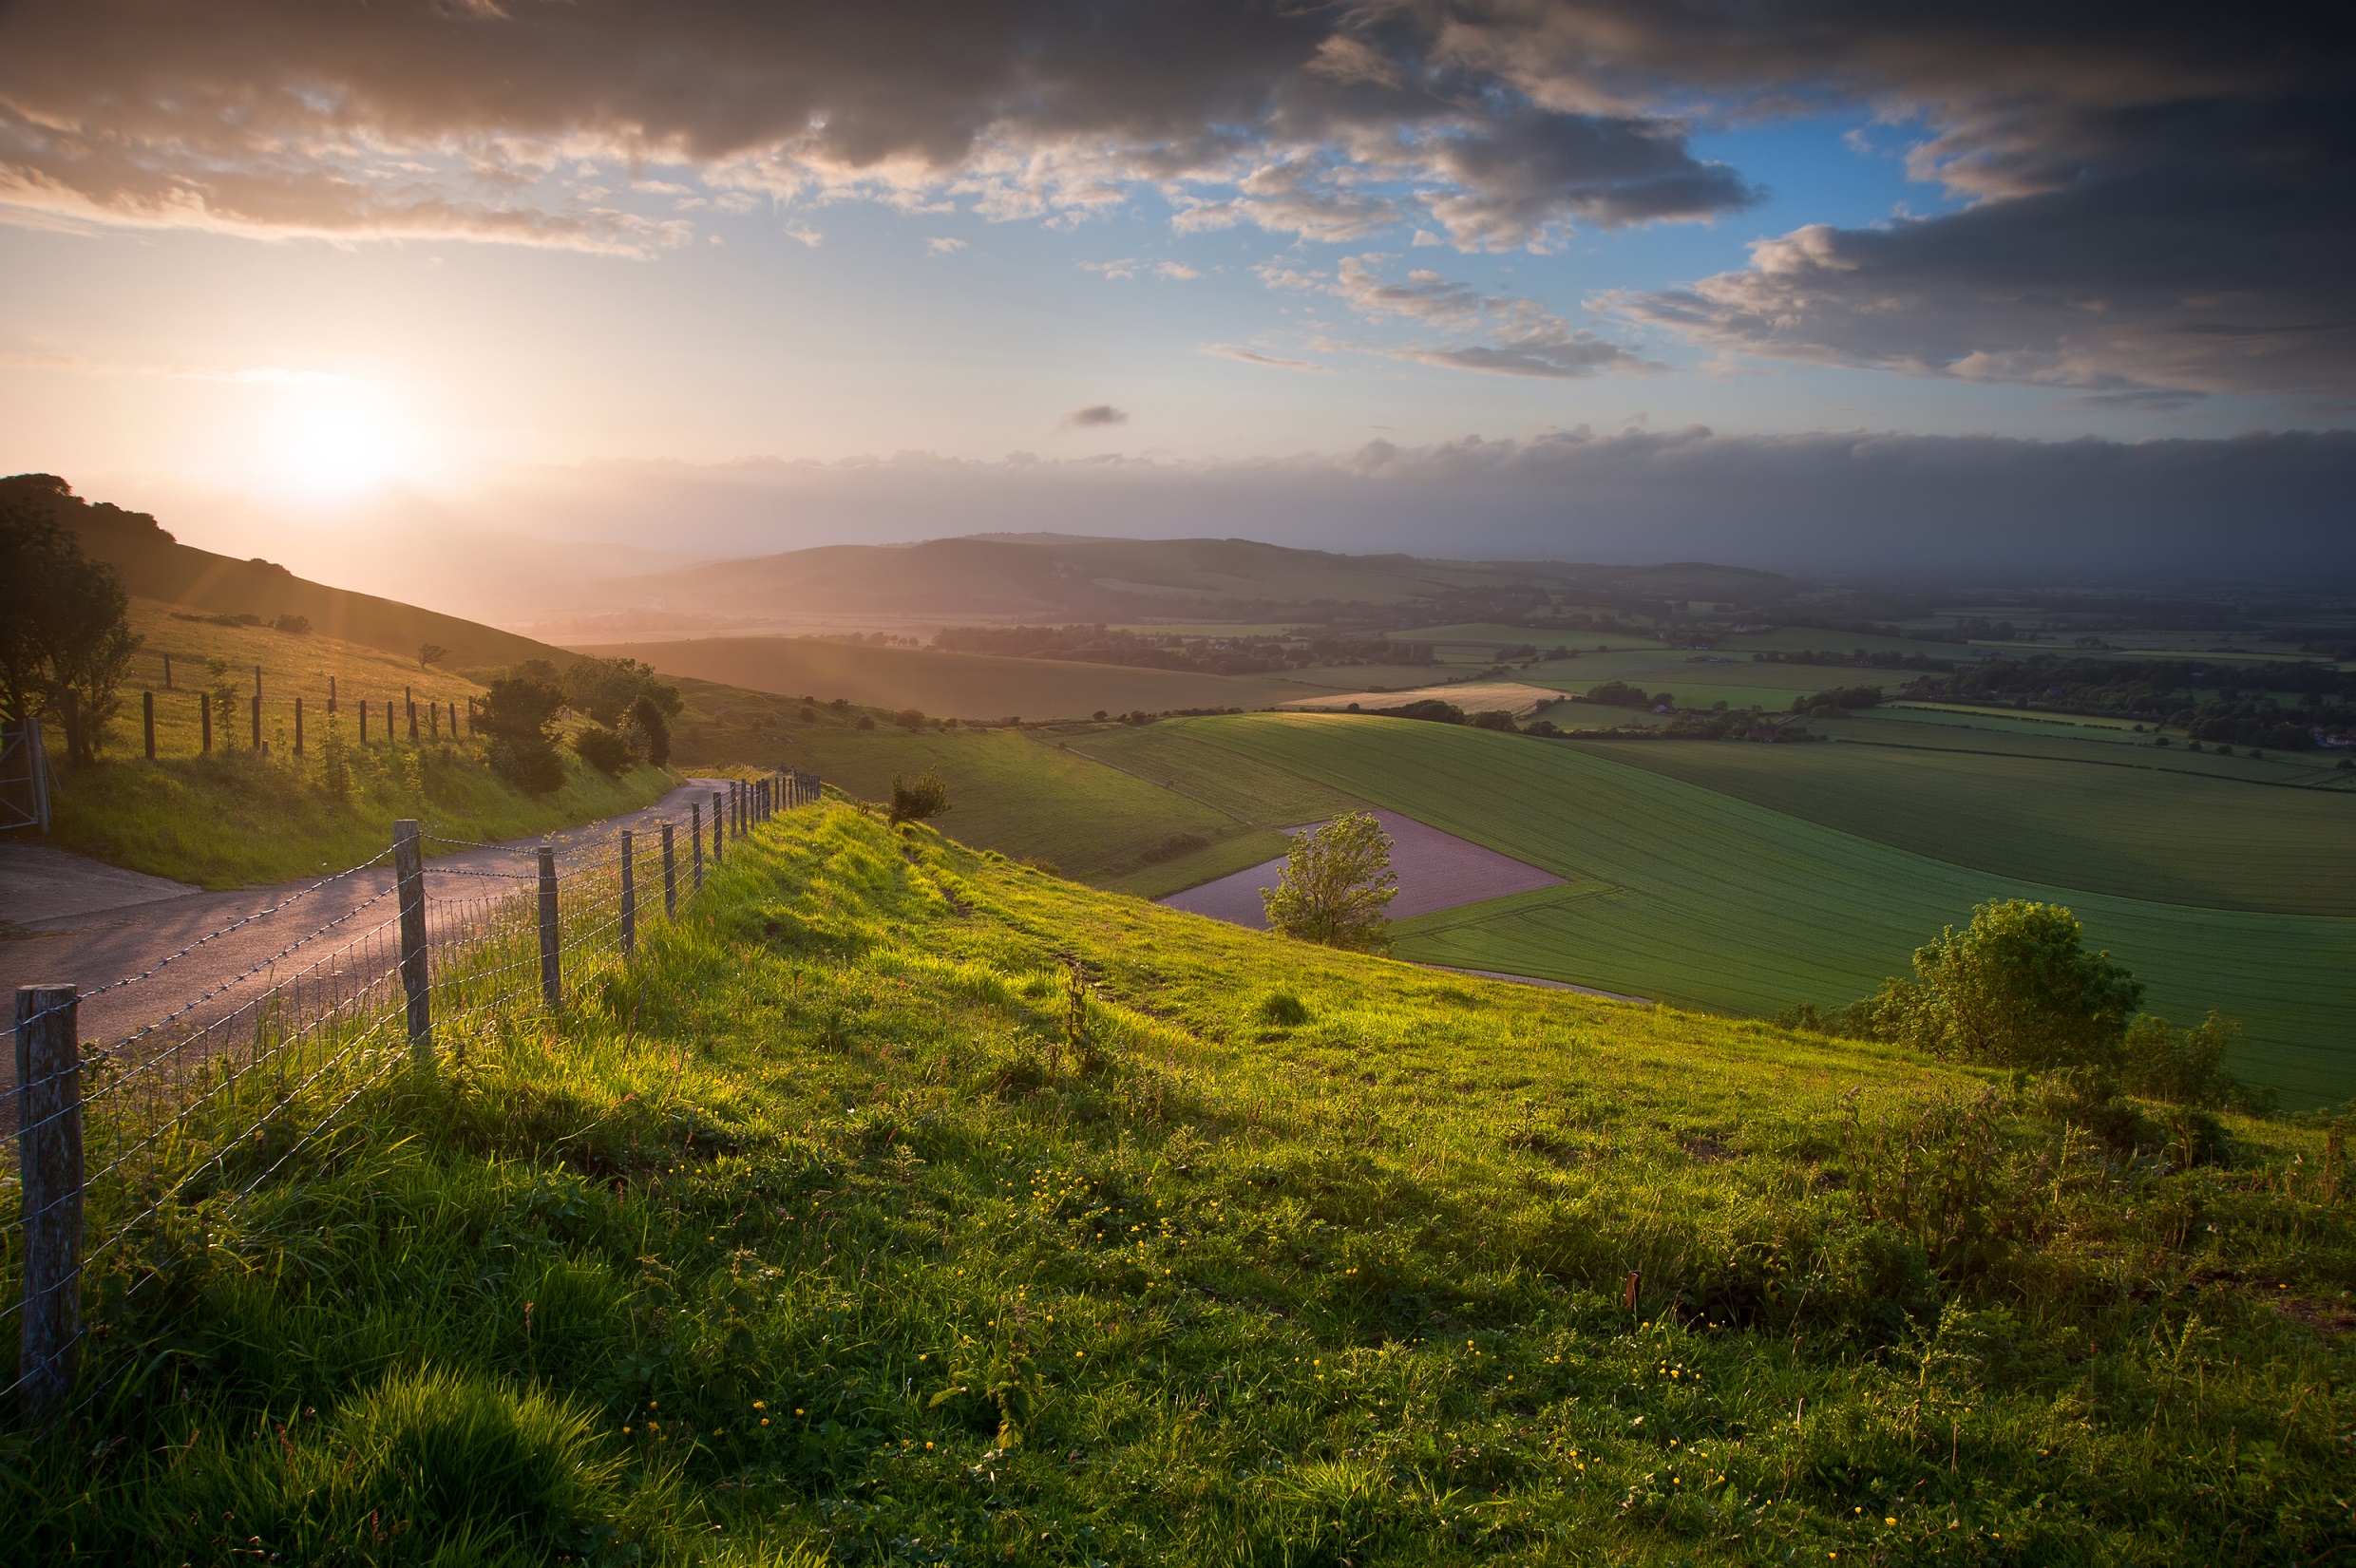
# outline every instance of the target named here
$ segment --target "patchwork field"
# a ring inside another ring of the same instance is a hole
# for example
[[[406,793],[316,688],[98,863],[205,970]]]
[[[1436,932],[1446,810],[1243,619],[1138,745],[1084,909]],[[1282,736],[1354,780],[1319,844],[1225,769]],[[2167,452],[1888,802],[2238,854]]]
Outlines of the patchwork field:
[[[1253,714],[1157,726],[1303,775],[1565,876],[1574,886],[1426,916],[1401,925],[1400,955],[1463,967],[1530,973],[1711,1009],[1766,1014],[1796,1001],[1845,1002],[1906,968],[1910,951],[1988,897],[2059,899],[2079,911],[2097,944],[2113,950],[2147,982],[2149,1008],[2187,1022],[2216,1007],[2246,1028],[2235,1070],[2303,1104],[2356,1093],[2356,1057],[2346,1021],[2356,1010],[2356,919],[2211,908],[2129,897],[1954,864],[1615,760],[1616,751],[1405,721],[1304,714]]]
[[[2125,897],[2284,914],[2356,916],[2356,799],[2332,792],[2257,787],[2241,781],[2134,768],[2087,765],[2073,760],[1862,746],[1623,745],[1600,753],[1620,764],[1698,784],[1816,823],[1974,869]]]

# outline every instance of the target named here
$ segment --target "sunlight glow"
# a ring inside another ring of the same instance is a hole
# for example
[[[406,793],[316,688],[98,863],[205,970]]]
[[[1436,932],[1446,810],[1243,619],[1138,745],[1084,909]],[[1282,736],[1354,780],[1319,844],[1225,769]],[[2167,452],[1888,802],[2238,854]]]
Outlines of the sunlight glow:
[[[374,388],[352,380],[319,377],[290,387],[265,440],[262,465],[277,480],[312,493],[347,494],[370,489],[408,475],[419,460],[414,433],[390,400]]]

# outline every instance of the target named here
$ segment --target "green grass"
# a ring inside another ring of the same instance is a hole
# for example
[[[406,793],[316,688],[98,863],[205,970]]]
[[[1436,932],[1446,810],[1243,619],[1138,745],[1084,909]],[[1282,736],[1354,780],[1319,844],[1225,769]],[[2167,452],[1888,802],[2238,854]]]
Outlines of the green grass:
[[[2086,765],[2078,761],[1848,745],[1776,746],[1693,744],[1615,746],[1611,759],[1928,857],[2023,879],[2138,899],[2290,914],[2356,916],[2356,799],[2329,792],[2252,787],[2237,781],[2135,768]]]
[[[1970,712],[1912,705],[1864,710],[1834,721],[1810,721],[1812,727],[1838,738],[1925,746],[1986,749],[2011,753],[2131,764],[2173,772],[2329,789],[2356,787],[2356,778],[2335,769],[2346,752],[2272,750],[2254,760],[2238,748],[2234,756],[2190,751],[2178,735],[2166,748],[2153,745],[2153,737],[2098,723],[2082,724],[2054,716]]]
[[[1689,1005],[1765,1015],[1796,1002],[1844,1003],[1907,969],[1910,952],[1987,897],[2056,898],[2078,910],[2095,944],[2115,951],[2146,983],[2148,1008],[2188,1023],[2215,1007],[2246,1028],[2233,1070],[2300,1104],[2356,1095],[2356,1058],[2346,1022],[2356,1011],[2356,920],[2212,909],[2119,897],[1957,866],[1614,761],[1621,747],[1668,743],[1550,743],[1450,727],[1360,717],[1282,714],[1184,721],[1170,727],[1407,814],[1576,880],[1606,881],[1620,891],[1492,910],[1480,904],[1401,922],[1399,953],[1430,962],[1545,976]]]
[[[937,766],[953,803],[940,824],[974,845],[1016,857],[1045,860],[1079,880],[1105,881],[1145,869],[1144,855],[1177,833],[1222,838],[1235,830],[1234,820],[1211,806],[1064,748],[1060,733],[1032,729],[902,728],[885,719],[867,731],[822,708],[813,723],[800,720],[802,705],[691,680],[681,684],[689,705],[674,729],[678,757],[685,766],[728,760],[809,771],[861,799],[885,800],[895,773],[907,779]]]
[[[386,849],[395,819],[418,818],[426,832],[482,842],[543,833],[650,804],[680,781],[675,771],[640,766],[610,779],[566,752],[566,783],[551,795],[529,798],[499,779],[482,763],[480,742],[352,747],[350,792],[339,801],[326,787],[318,730],[305,759],[243,751],[202,758],[112,762],[65,771],[48,842],[121,866],[213,889],[267,883],[357,864]]]
[[[2346,1319],[2356,1262],[2347,1206],[2325,1200],[2319,1129],[2232,1119],[2228,1165],[2126,1160],[1979,1076],[1891,1050],[1452,977],[1337,954],[1095,894],[835,806],[776,822],[739,851],[682,924],[648,932],[636,968],[582,991],[563,1016],[448,1030],[439,1083],[381,1091],[244,1201],[206,1197],[99,1264],[86,1410],[57,1429],[0,1435],[10,1561],[1324,1564],[2317,1561],[2349,1542],[2344,1436],[2356,1416]],[[1091,1066],[1063,1049],[1064,959],[1085,966]],[[1305,1004],[1296,1028],[1255,1021],[1279,990]],[[225,1188],[278,1151],[232,1154]]]

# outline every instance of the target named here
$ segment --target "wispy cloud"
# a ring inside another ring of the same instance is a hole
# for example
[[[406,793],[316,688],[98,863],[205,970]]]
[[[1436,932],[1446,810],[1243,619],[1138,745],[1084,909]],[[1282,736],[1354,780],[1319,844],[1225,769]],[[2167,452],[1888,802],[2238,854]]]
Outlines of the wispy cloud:
[[[1099,427],[1126,424],[1130,417],[1127,412],[1108,404],[1081,407],[1067,414],[1059,424],[1059,429],[1074,429]]]
[[[1310,361],[1266,353],[1238,345],[1219,343],[1198,345],[1198,353],[1261,367],[1324,373],[1327,368]]]
[[[960,238],[941,236],[927,238],[925,249],[928,255],[937,256],[954,255],[967,248],[967,242]]]

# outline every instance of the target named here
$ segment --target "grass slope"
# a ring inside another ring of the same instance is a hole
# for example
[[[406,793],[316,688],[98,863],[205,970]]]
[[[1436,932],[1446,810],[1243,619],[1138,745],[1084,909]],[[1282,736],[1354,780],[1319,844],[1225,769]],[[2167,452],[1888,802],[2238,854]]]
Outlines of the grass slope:
[[[734,760],[811,772],[860,799],[884,800],[894,774],[909,779],[936,766],[948,786],[952,806],[940,824],[978,847],[1046,860],[1080,880],[1101,881],[1139,871],[1144,854],[1175,834],[1224,835],[1234,830],[1232,819],[1197,801],[1065,749],[1054,735],[1031,729],[903,729],[886,720],[864,731],[856,727],[858,714],[840,717],[821,707],[809,723],[799,718],[803,705],[688,679],[680,684],[688,705],[674,727],[675,755],[684,766]]]
[[[2223,908],[2342,916],[2356,916],[2356,800],[2329,792],[2252,787],[2231,780],[2139,769],[2078,765],[2066,760],[1844,745],[1789,746],[1679,744],[1612,746],[1610,759],[1939,860],[2030,880],[2130,897]]]
[[[1320,1564],[2319,1561],[2356,1540],[2345,1485],[2356,1234],[2319,1173],[2320,1130],[2234,1120],[2228,1165],[2124,1160],[1972,1074],[1895,1053],[1356,959],[1098,895],[835,806],[773,824],[737,852],[687,920],[647,932],[636,968],[580,993],[561,1016],[445,1031],[448,1071],[363,1099],[342,1132],[294,1153],[252,1200],[201,1199],[95,1271],[90,1407],[57,1429],[0,1435],[10,1561]],[[1091,1066],[1064,1049],[1064,961],[1085,966]],[[222,1170],[225,1192],[282,1156],[272,1134]],[[1257,1023],[1256,1004],[1282,988],[1306,1006],[1297,1028]]]
[[[1438,963],[1546,976],[1695,1006],[1767,1014],[1797,1001],[1845,1002],[1906,969],[1910,951],[1988,897],[2024,897],[2063,900],[2083,917],[2095,944],[2113,950],[2148,984],[2147,1007],[2188,1023],[2214,1006],[2246,1028],[2234,1071],[2303,1104],[2356,1094],[2356,1051],[2350,1051],[2346,1021],[2356,1009],[2356,920],[2190,907],[2123,898],[1962,868],[1613,761],[1614,751],[1408,721],[1274,713],[1182,722],[1168,727],[1346,790],[1577,880],[1605,880],[1620,891],[1602,896],[1568,890],[1552,902],[1444,912],[1400,924],[1401,954]]]

